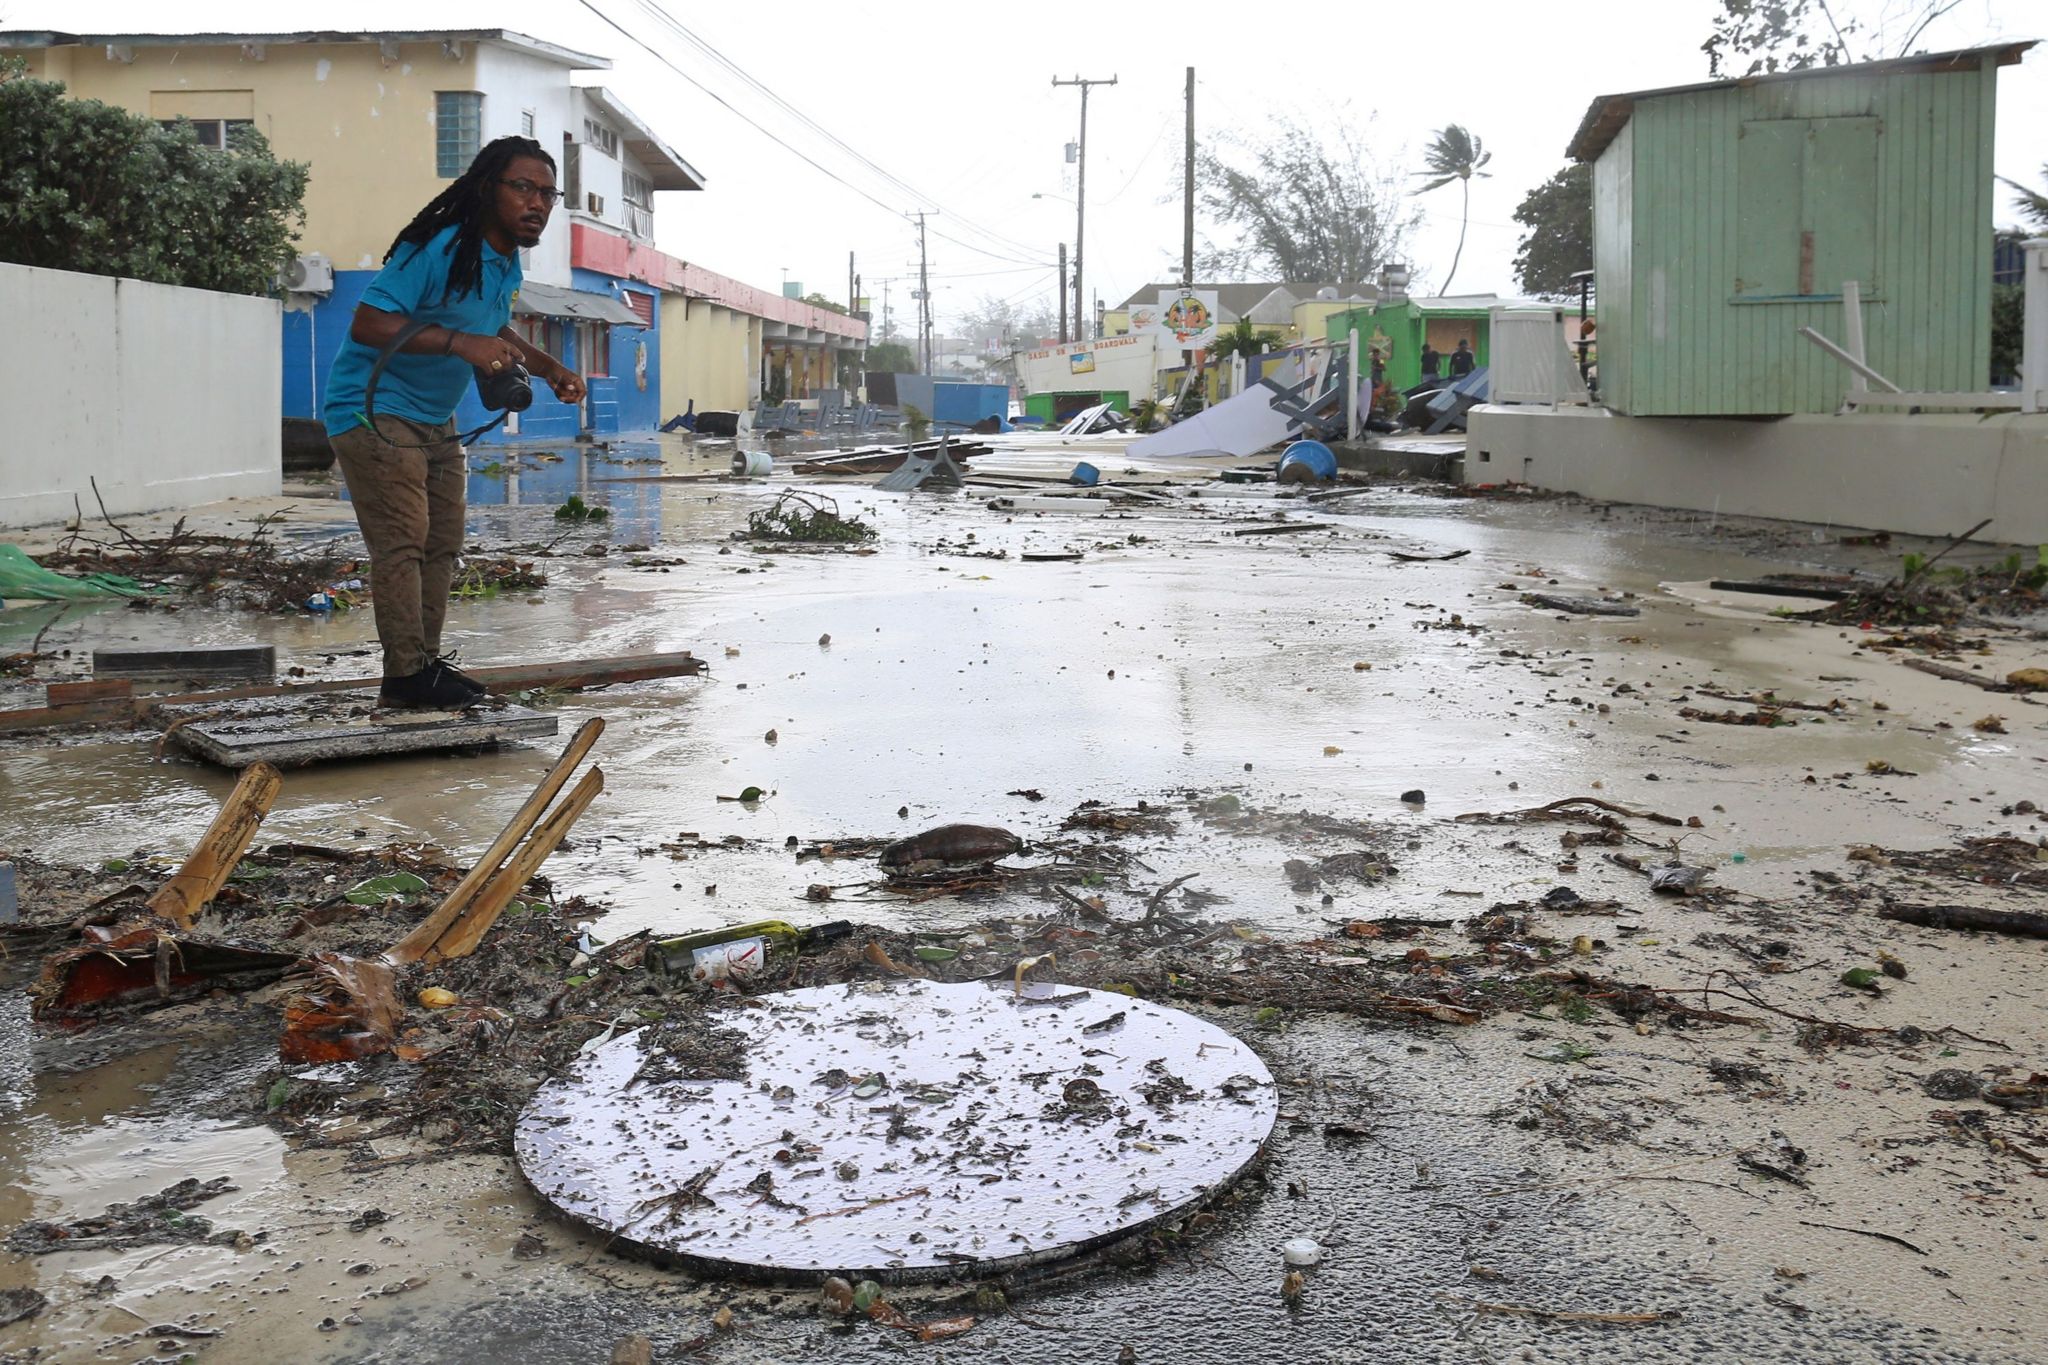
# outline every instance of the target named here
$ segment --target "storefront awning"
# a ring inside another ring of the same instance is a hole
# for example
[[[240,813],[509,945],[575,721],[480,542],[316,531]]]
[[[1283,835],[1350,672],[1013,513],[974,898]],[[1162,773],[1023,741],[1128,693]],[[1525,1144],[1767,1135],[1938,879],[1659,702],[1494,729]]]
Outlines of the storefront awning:
[[[514,302],[513,310],[516,314],[641,326],[645,325],[640,317],[624,304],[608,296],[531,282],[524,282]]]

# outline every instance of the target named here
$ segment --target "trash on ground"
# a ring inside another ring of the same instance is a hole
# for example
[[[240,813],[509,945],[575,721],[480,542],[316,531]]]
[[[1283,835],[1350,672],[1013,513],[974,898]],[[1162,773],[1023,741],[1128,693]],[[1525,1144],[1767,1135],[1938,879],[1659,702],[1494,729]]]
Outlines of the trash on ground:
[[[998,827],[967,824],[950,824],[936,827],[888,844],[880,853],[880,864],[886,868],[903,868],[926,862],[954,864],[994,861],[1015,854],[1024,848],[1024,841],[1012,832]]]

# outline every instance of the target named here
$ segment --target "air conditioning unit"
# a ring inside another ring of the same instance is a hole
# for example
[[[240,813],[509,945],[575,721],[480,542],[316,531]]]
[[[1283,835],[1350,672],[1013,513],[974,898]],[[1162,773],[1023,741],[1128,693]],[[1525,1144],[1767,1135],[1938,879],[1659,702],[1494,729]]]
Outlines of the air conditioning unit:
[[[586,207],[589,214],[601,217],[605,214],[605,200],[603,196],[593,191],[586,194]]]
[[[331,260],[318,252],[297,256],[282,272],[280,282],[286,291],[294,293],[328,295],[334,291],[334,268]]]

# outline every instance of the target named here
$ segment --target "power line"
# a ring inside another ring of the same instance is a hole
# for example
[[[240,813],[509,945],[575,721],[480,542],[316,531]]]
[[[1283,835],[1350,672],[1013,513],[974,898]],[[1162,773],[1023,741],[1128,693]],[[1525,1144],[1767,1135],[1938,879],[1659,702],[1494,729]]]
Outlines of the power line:
[[[590,0],[580,0],[585,7],[622,35],[646,51],[677,75],[777,144],[845,188],[894,216],[907,217],[902,211],[845,178],[776,134],[698,79],[688,73],[651,45],[607,15]],[[967,243],[933,230],[931,235],[940,237],[977,254],[1022,265],[1042,265],[1041,261],[1006,255]]]
[[[707,41],[688,28],[654,0],[634,0],[641,10],[683,38],[686,42],[797,121],[879,178],[884,185],[918,203],[937,204],[935,200],[873,161],[759,80]],[[984,227],[947,209],[947,217],[962,224],[964,230],[1013,251],[1035,251],[1033,246]],[[992,256],[1001,254],[946,237],[956,243]],[[931,235],[945,237],[934,229]]]

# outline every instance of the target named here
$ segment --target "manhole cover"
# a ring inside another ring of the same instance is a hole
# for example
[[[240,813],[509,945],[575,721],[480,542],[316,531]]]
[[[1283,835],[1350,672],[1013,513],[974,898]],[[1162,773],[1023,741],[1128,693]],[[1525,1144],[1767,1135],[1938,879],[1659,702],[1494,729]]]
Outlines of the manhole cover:
[[[832,1273],[908,1281],[988,1274],[1076,1254],[1188,1212],[1227,1185],[1257,1153],[1277,1118],[1277,1093],[1270,1073],[1249,1047],[1184,1013],[1117,994],[1032,983],[1021,1000],[1007,983],[947,984],[914,981],[791,990],[721,1020],[748,1037],[744,1081],[633,1081],[647,1060],[638,1033],[603,1044],[538,1093],[518,1123],[514,1147],[526,1179],[563,1214],[627,1243],[711,1272],[757,1279],[815,1280]]]

